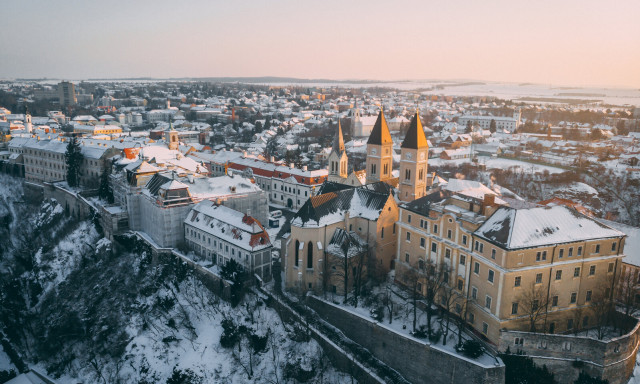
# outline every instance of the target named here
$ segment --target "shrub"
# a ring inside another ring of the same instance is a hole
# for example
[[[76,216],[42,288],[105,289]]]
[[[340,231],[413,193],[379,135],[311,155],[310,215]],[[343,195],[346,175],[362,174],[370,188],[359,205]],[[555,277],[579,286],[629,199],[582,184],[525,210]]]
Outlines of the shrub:
[[[472,358],[477,358],[481,356],[484,352],[484,348],[481,342],[474,340],[466,340],[460,345],[456,346],[456,350],[466,356]]]
[[[380,306],[377,307],[373,309],[371,309],[370,314],[372,318],[379,322],[383,321],[384,317],[384,308]]]
[[[223,328],[223,332],[220,338],[220,345],[225,348],[232,348],[236,345],[240,338],[240,333],[235,323],[230,319],[224,319],[221,324]]]

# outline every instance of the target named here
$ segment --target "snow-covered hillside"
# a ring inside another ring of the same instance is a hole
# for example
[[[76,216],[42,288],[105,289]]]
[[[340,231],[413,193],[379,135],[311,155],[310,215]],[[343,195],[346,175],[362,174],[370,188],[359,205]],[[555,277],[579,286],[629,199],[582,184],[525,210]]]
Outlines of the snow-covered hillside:
[[[131,240],[116,247],[103,237],[92,221],[78,221],[68,217],[56,201],[25,201],[19,180],[0,175],[0,216],[6,241],[0,264],[0,323],[15,349],[22,354],[26,363],[66,382],[107,383],[219,383],[252,382],[258,383],[313,382],[337,383],[351,380],[333,368],[319,346],[302,328],[283,323],[275,310],[267,307],[261,298],[250,292],[236,308],[211,293],[185,266],[172,258],[154,259],[141,243]]]

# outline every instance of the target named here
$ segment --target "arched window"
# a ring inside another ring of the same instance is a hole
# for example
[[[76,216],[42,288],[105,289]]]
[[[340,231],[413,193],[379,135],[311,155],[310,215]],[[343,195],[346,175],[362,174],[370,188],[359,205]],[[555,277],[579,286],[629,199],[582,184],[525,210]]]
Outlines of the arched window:
[[[297,240],[296,239],[295,246],[295,266],[297,267],[299,264],[299,248],[300,242]]]
[[[313,245],[311,241],[308,243],[307,258],[307,268],[313,268]]]

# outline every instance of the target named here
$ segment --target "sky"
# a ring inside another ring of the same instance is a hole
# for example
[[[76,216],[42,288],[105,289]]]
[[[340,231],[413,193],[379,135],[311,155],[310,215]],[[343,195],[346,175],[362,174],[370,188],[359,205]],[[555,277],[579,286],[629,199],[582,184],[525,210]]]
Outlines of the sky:
[[[593,0],[448,0],[433,1],[285,0],[196,0],[190,1],[134,0],[121,1],[21,0],[2,2],[0,78],[64,78],[78,80],[89,78],[271,76],[306,78],[391,80],[422,79],[522,82],[574,86],[598,86],[640,88],[640,0],[597,1]]]

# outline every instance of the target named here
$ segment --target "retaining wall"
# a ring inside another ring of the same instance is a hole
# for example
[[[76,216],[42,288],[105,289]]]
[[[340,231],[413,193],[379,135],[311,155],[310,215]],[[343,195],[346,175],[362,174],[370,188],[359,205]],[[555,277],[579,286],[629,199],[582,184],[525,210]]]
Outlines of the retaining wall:
[[[340,330],[351,339],[369,350],[372,354],[390,367],[396,370],[408,380],[414,383],[432,383],[436,384],[463,383],[474,383],[483,384],[504,383],[505,377],[505,366],[498,358],[495,366],[484,366],[471,360],[432,347],[428,344],[406,337],[375,322],[313,297],[307,297],[308,305],[312,308],[325,320]]]

